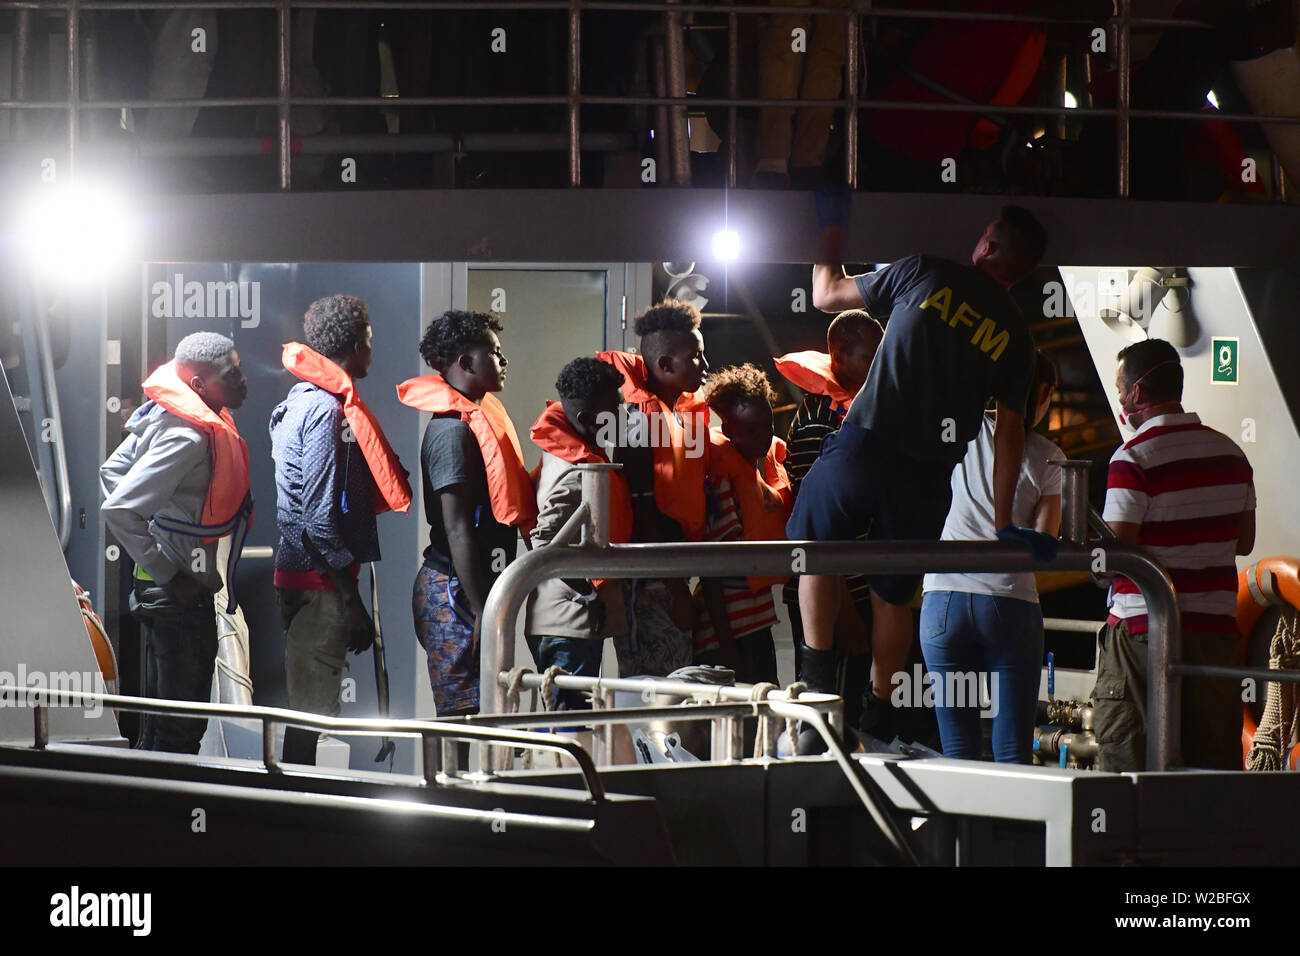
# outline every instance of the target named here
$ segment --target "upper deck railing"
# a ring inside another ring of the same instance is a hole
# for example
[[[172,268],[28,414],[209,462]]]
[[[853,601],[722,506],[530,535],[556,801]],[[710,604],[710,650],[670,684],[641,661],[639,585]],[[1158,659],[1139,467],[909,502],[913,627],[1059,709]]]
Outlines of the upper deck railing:
[[[214,0],[185,5],[159,0],[11,0],[5,5],[15,11],[14,86],[10,99],[0,100],[0,110],[65,110],[68,167],[74,170],[83,151],[82,114],[92,110],[275,107],[277,115],[275,150],[280,191],[293,188],[292,155],[346,149],[362,153],[462,151],[468,143],[454,134],[294,138],[290,111],[296,107],[562,106],[567,110],[564,136],[538,134],[479,139],[480,149],[565,149],[570,187],[582,185],[582,150],[614,148],[612,141],[583,132],[581,110],[588,105],[654,106],[665,123],[673,184],[690,185],[691,174],[686,112],[687,107],[726,107],[725,184],[737,185],[738,107],[835,107],[845,110],[844,179],[851,188],[858,188],[859,109],[974,113],[990,119],[1026,114],[1056,117],[1113,118],[1116,125],[1116,180],[1118,197],[1130,196],[1130,124],[1133,119],[1213,120],[1275,124],[1300,124],[1297,116],[1186,112],[1133,108],[1130,76],[1132,31],[1136,26],[1196,30],[1215,29],[1215,24],[1192,20],[1133,16],[1131,0],[1114,0],[1114,15],[1104,20],[971,11],[914,10],[875,5],[869,0],[849,0],[838,6],[738,6],[728,3],[681,3],[665,0],[626,3],[609,0],[417,0],[387,4],[348,0]],[[568,14],[567,81],[564,95],[514,96],[298,96],[291,90],[293,12],[306,10],[459,11],[554,11]],[[997,22],[1104,27],[1114,36],[1113,55],[1118,77],[1117,102],[1113,108],[1068,108],[1060,96],[1054,105],[994,105],[971,102],[916,74],[911,78],[948,98],[941,102],[890,101],[866,98],[858,86],[863,66],[862,21],[876,18]],[[82,16],[95,12],[176,9],[274,10],[276,14],[276,96],[160,99],[98,99],[81,97]],[[834,99],[769,99],[739,96],[738,17],[775,14],[822,15],[847,17],[844,96]],[[642,96],[596,95],[582,93],[582,14],[587,11],[664,14],[666,95]],[[728,51],[727,96],[721,97],[688,96],[685,88],[684,15],[725,13]],[[35,100],[26,95],[25,69],[30,60],[33,13],[62,14],[65,19],[67,94],[62,100]],[[139,155],[256,155],[273,146],[258,137],[235,143],[218,140],[139,143]],[[1275,198],[1283,198],[1274,159]]]

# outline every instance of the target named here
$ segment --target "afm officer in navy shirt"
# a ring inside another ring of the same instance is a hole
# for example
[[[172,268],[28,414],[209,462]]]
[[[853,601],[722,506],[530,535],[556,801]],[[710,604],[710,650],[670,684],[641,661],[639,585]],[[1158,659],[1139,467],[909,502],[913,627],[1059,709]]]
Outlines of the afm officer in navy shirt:
[[[806,476],[787,529],[790,540],[852,540],[864,533],[877,540],[939,540],[950,503],[950,474],[979,428],[989,397],[998,405],[994,476],[998,537],[1022,540],[1042,557],[1054,552],[1054,543],[1012,526],[1011,507],[1026,439],[1022,418],[1032,370],[1033,345],[1027,324],[1007,290],[1034,271],[1046,246],[1046,231],[1025,209],[1009,206],[984,230],[968,265],[930,256],[912,256],[871,274],[847,277],[841,264],[848,197],[818,196],[824,238],[813,274],[813,303],[827,313],[862,307],[885,326],[885,334],[863,388],[852,405],[839,432],[828,438],[822,455]],[[909,604],[922,576],[871,574],[873,675],[859,725],[866,744],[891,741],[901,728],[890,701],[893,675],[905,667],[914,634]],[[803,678],[811,689],[834,692],[833,633],[840,593],[834,577],[803,575],[798,586],[805,645],[801,650]]]

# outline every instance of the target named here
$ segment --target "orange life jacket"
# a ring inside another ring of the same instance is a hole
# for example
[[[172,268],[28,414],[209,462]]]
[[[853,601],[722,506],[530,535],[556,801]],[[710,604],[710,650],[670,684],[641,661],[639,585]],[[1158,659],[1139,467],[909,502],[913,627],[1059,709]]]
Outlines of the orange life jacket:
[[[831,397],[832,409],[837,412],[847,411],[855,396],[837,382],[831,368],[831,356],[827,353],[814,350],[789,353],[776,358],[774,362],[778,372],[793,384],[806,392]]]
[[[142,385],[144,394],[159,405],[198,428],[208,439],[213,468],[212,476],[201,519],[205,532],[199,536],[206,542],[214,541],[232,532],[234,527],[228,527],[246,508],[250,492],[249,457],[246,444],[240,435],[228,410],[223,408],[219,414],[213,411],[189,385],[180,379],[173,361],[160,366]]]
[[[180,379],[173,361],[162,365],[142,383],[142,390],[149,399],[198,428],[207,437],[212,466],[212,476],[199,523],[192,524],[154,515],[153,522],[169,533],[189,535],[208,543],[230,534],[232,539],[226,574],[228,599],[227,612],[233,612],[237,606],[236,585],[236,568],[252,522],[253,502],[251,498],[248,450],[228,410],[215,413],[188,384]]]
[[[656,444],[653,450],[655,502],[660,512],[677,522],[688,539],[697,540],[702,536],[706,523],[704,485],[708,464],[708,443],[702,440],[698,455],[691,457],[686,447],[686,431],[673,412],[681,414],[683,422],[694,415],[693,428],[700,437],[708,431],[708,407],[697,394],[684,394],[678,398],[675,409],[669,407],[648,389],[648,367],[641,356],[619,351],[596,352],[596,357],[615,366],[624,377],[624,400],[635,405],[651,420],[651,436],[661,434],[660,421],[666,424],[670,445]]]
[[[475,404],[447,383],[440,375],[435,373],[406,380],[397,386],[398,399],[405,405],[432,413],[457,412],[474,434],[483,457],[493,515],[499,523],[528,531],[535,525],[537,510],[531,479],[523,464],[522,450],[514,427],[502,403],[492,394],[486,394],[480,404]]]
[[[375,417],[358,395],[350,375],[335,362],[304,345],[294,342],[283,345],[282,363],[287,370],[303,381],[313,384],[343,399],[343,411],[352,434],[364,456],[379,494],[375,504],[375,514],[390,510],[406,513],[413,498],[404,469]]]
[[[530,438],[539,449],[570,463],[608,463],[608,457],[591,449],[574,431],[560,402],[548,401],[545,409],[530,429]],[[629,485],[624,473],[616,471],[610,475],[610,543],[624,544],[632,541],[633,515]]]
[[[725,479],[730,482],[739,503],[743,538],[748,541],[786,540],[785,527],[793,505],[793,495],[788,474],[783,464],[786,454],[786,443],[776,436],[763,462],[762,473],[750,462],[745,460],[720,429],[710,430],[711,451],[708,477],[715,485]],[[790,575],[775,577],[748,577],[749,587],[756,590],[785,582]]]

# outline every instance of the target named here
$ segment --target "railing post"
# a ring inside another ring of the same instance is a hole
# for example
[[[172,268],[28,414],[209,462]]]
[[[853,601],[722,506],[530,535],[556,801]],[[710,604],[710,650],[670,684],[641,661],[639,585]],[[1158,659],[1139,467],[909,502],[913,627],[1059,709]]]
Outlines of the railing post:
[[[1146,771],[1163,771],[1180,764],[1181,692],[1180,677],[1169,673],[1170,663],[1181,659],[1181,629],[1178,606],[1172,584],[1153,563],[1142,566],[1142,576],[1134,576],[1148,607],[1148,698]]]
[[[79,0],[69,0],[67,15],[67,78],[69,102],[68,107],[68,139],[67,182],[75,181],[75,163],[78,139],[79,123],[79,66],[80,52],[79,47],[80,17]]]
[[[267,771],[276,772],[282,770],[276,748],[276,736],[277,722],[264,719],[262,723],[262,741],[263,761]]]
[[[1060,532],[1062,538],[1076,544],[1082,545],[1087,539],[1088,531],[1088,514],[1089,504],[1087,482],[1087,475],[1091,462],[1086,460],[1068,460],[1061,463],[1062,471],[1062,512]]]
[[[728,59],[728,98],[734,101],[739,98],[739,46],[737,13],[729,13],[727,25]],[[738,178],[738,110],[734,104],[727,107],[727,184],[729,188],[736,188]]]
[[[290,33],[291,5],[289,0],[281,0],[278,10],[277,88],[278,110],[277,132],[279,177],[279,189],[286,191],[291,188],[291,150],[290,103],[291,50]]]
[[[682,13],[673,8],[680,0],[666,0],[669,6],[665,14],[665,38],[667,83],[670,97],[683,100],[686,96],[685,81],[685,57]],[[685,186],[691,184],[690,148],[686,105],[674,104],[669,107],[670,144],[672,159],[674,185]]]
[[[858,105],[861,50],[860,43],[862,18],[858,6],[858,0],[850,0],[851,11],[847,17],[846,42],[846,91],[847,105],[844,118],[845,142],[845,179],[849,190],[858,189],[858,166],[859,110]],[[870,0],[865,0],[863,6],[870,7]]]
[[[47,708],[39,704],[34,704],[33,709],[34,737],[34,750],[44,750],[48,747],[49,739],[49,716]]]
[[[581,0],[569,0],[568,76],[568,139],[569,185],[573,187],[581,186],[581,117],[580,92],[581,78],[580,67],[581,45]]]
[[[1131,27],[1130,22],[1131,0],[1117,0],[1118,14],[1116,36],[1117,77],[1118,81],[1116,126],[1117,138],[1117,193],[1120,198],[1128,198],[1130,194],[1131,157],[1130,152],[1131,64]]]
[[[421,734],[423,777],[426,785],[431,786],[435,785],[440,766],[440,738],[428,733]]]
[[[20,8],[15,11],[16,21],[11,67],[11,86],[13,99],[20,102],[29,98],[31,70],[31,41],[34,12],[31,8]],[[26,121],[26,110],[19,109],[12,111],[13,121],[12,131],[14,140],[22,140],[29,125]]]
[[[587,507],[589,516],[583,533],[583,545],[606,548],[610,545],[609,530],[609,512],[611,472],[621,469],[620,465],[600,463],[584,463],[577,466],[582,472],[582,501]]]

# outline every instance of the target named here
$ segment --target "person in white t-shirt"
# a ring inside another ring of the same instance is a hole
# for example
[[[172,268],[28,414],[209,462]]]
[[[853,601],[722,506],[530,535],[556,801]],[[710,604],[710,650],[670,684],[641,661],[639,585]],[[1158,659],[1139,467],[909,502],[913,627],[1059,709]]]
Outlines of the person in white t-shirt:
[[[926,574],[920,621],[920,640],[933,692],[944,756],[976,760],[982,758],[981,684],[987,681],[988,697],[982,702],[993,717],[993,751],[997,762],[1031,764],[1034,725],[1044,644],[1043,620],[1033,573]],[[951,476],[952,502],[940,540],[947,541],[988,540],[995,537],[993,478],[995,422],[990,414]],[[1014,498],[1013,523],[1054,537],[1058,535],[1061,512],[1061,467],[1065,454],[1044,436],[1029,432]],[[1030,429],[1046,415],[1057,380],[1056,368],[1044,353],[1036,352],[1034,381],[1027,398],[1025,422]]]

